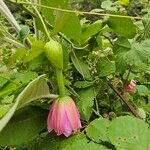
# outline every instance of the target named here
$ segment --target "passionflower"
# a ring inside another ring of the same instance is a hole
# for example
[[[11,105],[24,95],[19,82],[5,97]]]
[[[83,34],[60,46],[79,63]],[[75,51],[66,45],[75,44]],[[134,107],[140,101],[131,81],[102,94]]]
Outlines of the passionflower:
[[[131,80],[129,84],[125,85],[125,88],[124,88],[126,92],[131,93],[133,91],[136,86],[136,81],[135,80]]]
[[[52,105],[48,116],[47,123],[48,130],[50,133],[53,129],[57,134],[58,136],[62,134],[63,134],[67,137],[71,135],[72,133],[77,131],[78,129],[82,127],[81,124],[80,120],[80,116],[77,108],[74,102],[70,97],[66,96],[65,97],[59,98],[54,101]]]

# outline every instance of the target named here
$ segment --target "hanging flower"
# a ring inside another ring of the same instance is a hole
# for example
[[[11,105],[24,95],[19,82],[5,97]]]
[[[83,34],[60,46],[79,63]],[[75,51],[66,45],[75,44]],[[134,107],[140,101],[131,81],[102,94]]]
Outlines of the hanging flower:
[[[49,113],[47,121],[48,130],[50,133],[53,129],[57,134],[58,136],[62,134],[63,134],[67,137],[71,135],[72,133],[77,131],[78,129],[82,127],[81,124],[80,120],[80,116],[76,106],[74,102],[70,97],[66,96],[66,97],[59,98],[54,101],[51,107],[51,109]]]
[[[131,93],[133,91],[136,86],[136,81],[135,80],[131,80],[129,84],[125,85],[125,88],[124,88],[126,92]]]

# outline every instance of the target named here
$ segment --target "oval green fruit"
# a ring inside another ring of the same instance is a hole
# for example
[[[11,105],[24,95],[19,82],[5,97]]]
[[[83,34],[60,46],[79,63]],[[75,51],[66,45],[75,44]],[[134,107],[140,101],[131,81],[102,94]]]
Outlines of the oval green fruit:
[[[61,44],[60,44],[56,41],[51,39],[50,41],[45,44],[45,52],[47,57],[51,63],[55,68],[56,69],[63,69],[63,53]]]

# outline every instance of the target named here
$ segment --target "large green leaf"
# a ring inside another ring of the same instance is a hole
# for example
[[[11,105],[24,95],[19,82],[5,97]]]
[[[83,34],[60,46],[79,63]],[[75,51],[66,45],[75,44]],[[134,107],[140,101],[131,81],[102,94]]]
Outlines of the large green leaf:
[[[77,104],[80,112],[80,114],[82,119],[87,121],[89,120],[92,113],[92,108],[94,104],[94,99],[96,95],[95,94],[93,90],[93,88],[89,87],[90,88],[83,89],[78,92],[78,93],[80,97],[80,102],[79,100]]]
[[[107,135],[109,138],[112,144],[113,144],[116,146],[117,150],[124,150],[122,149],[130,150],[134,149],[139,150],[149,150],[150,148],[150,131],[148,128],[148,124],[141,120],[136,118],[134,118],[130,116],[122,116],[124,117],[120,117],[112,121],[110,125],[108,130]]]
[[[100,119],[96,119],[89,124],[86,129],[87,136],[92,140],[98,143],[100,143],[102,141],[108,141],[108,139],[106,135],[107,129],[110,121],[109,120],[102,118],[98,118]]]
[[[46,97],[49,95],[49,89],[45,79],[45,75],[42,75],[40,76],[28,84],[28,85],[19,95],[16,100],[14,104],[6,114],[0,121],[0,131],[2,130],[11,118],[16,110],[24,106],[30,102],[37,99],[41,98]]]
[[[41,10],[45,18],[53,25],[54,29],[52,33],[52,34],[56,34],[56,33],[60,32],[64,33],[67,37],[74,40],[78,42],[80,41],[81,31],[81,27],[80,22],[78,16],[74,13],[68,13],[59,11],[55,11],[50,9],[41,7]],[[71,10],[71,8],[68,4],[68,0],[62,0],[64,1],[56,0],[50,0],[52,1],[46,0],[41,0],[41,4],[47,6],[60,8],[67,9]]]
[[[137,67],[140,65],[145,63],[146,65],[149,62],[150,58],[150,40],[146,40],[141,42],[142,43],[134,43],[130,45],[130,43],[126,40],[128,39],[118,39],[118,41],[116,41],[114,48],[114,52],[116,55],[116,61],[117,71],[121,72],[121,71],[126,69],[126,66],[130,66]]]
[[[130,39],[131,39],[132,37],[133,39],[136,34],[136,26],[135,26],[130,18],[116,17],[111,17],[109,18],[107,23],[110,28],[114,30],[113,31],[119,35],[123,36]]]
[[[47,136],[39,145],[39,150],[48,150],[46,149],[51,150],[81,150],[79,149],[86,150],[103,150],[107,149],[103,146],[99,144],[97,144],[93,142],[89,142],[86,137],[83,133],[77,134],[76,134],[68,138],[61,137],[57,137],[52,135]]]
[[[3,146],[13,145],[17,145],[28,142],[29,141],[33,139],[37,136],[38,136],[39,132],[45,127],[47,114],[46,112],[38,108],[31,107],[27,107],[22,109],[21,109],[15,113],[15,114],[10,121],[0,133],[0,145]]]

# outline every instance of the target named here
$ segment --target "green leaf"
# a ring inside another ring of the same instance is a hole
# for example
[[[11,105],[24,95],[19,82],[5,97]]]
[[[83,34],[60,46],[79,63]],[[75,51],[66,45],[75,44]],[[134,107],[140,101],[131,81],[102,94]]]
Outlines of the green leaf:
[[[1,88],[6,84],[8,80],[7,80],[0,76],[0,88]]]
[[[116,61],[117,71],[121,72],[121,71],[125,70],[127,66],[133,66],[132,70],[133,69],[138,67],[138,70],[140,70],[139,66],[143,67],[144,66],[140,64],[147,64],[149,62],[150,56],[149,45],[150,47],[150,40],[146,40],[139,43],[134,43],[130,45],[132,45],[130,49],[129,47],[131,46],[127,44],[127,40],[126,43],[126,44],[122,42],[119,47],[118,43],[117,45],[118,42],[117,42],[115,47],[113,48],[116,48],[115,53],[117,54],[116,59]]]
[[[104,1],[103,1],[101,5],[102,8],[110,11],[117,11],[117,8],[113,7],[112,6],[113,2],[112,4],[112,1],[108,0]]]
[[[86,88],[92,85],[93,83],[94,82],[84,81],[76,81],[74,84],[75,87],[78,88]]]
[[[80,102],[79,100],[77,104],[80,112],[80,114],[82,119],[88,121],[90,119],[92,112],[92,108],[94,104],[94,99],[96,95],[93,90],[94,89],[90,87],[90,88],[83,89],[78,92],[78,93],[80,97]]]
[[[121,37],[120,38],[119,37],[115,43],[114,42],[113,50],[114,54],[118,54],[124,51],[125,52],[126,50],[126,52],[130,50],[131,49],[131,45],[127,38]]]
[[[87,136],[92,140],[98,143],[100,143],[102,141],[108,141],[108,139],[106,135],[107,129],[110,122],[109,120],[102,118],[98,118],[100,119],[96,119],[89,124],[86,129]]]
[[[89,39],[94,35],[98,33],[102,28],[102,21],[100,20],[95,21],[94,23],[87,26],[83,28],[82,32],[82,36],[81,41],[83,43],[87,41]]]
[[[99,59],[96,66],[97,70],[98,73],[100,77],[108,76],[109,75],[113,73],[115,73],[116,67],[115,66],[115,62],[111,61],[106,57],[103,57],[99,58]]]
[[[140,108],[137,109],[139,115],[140,115],[141,118],[145,120],[146,118],[146,111],[145,113],[144,109]]]
[[[27,53],[25,59],[24,57],[24,61],[25,63],[29,62],[37,57],[42,53],[44,52],[44,42],[42,41],[36,41],[32,43],[32,47]]]
[[[39,99],[45,97],[47,97],[49,94],[49,89],[47,84],[45,80],[45,75],[42,75],[36,78],[36,79],[29,83],[27,87],[20,93],[16,100],[14,104],[9,110],[6,114],[0,121],[0,131],[2,130],[11,118],[16,110],[24,106],[30,102],[34,100]]]
[[[56,33],[60,32],[64,33],[67,37],[74,40],[78,42],[80,41],[81,33],[81,27],[80,22],[78,16],[74,13],[70,13],[62,12],[41,7],[41,10],[44,16],[49,22],[49,23],[53,25],[54,29],[52,34],[56,34]],[[41,4],[47,6],[60,8],[72,10],[71,8],[68,4],[68,0],[61,1],[59,0],[50,0],[52,1],[46,0],[41,0]]]
[[[0,106],[0,118],[2,118],[7,112],[12,105],[13,104],[3,104],[1,105]]]
[[[109,18],[107,23],[110,28],[114,30],[113,31],[117,34],[125,37],[130,39],[134,38],[134,37],[136,34],[136,26],[135,26],[130,18],[115,17],[111,17]]]
[[[16,82],[27,83],[33,79],[37,77],[37,73],[35,72],[27,71],[29,72],[18,73],[16,76],[16,81],[15,79]]]
[[[12,58],[14,62],[23,61],[24,58],[26,54],[27,50],[23,48],[17,48],[16,47],[15,52],[12,56]]]
[[[27,107],[25,108],[20,110],[15,113],[15,114],[10,121],[6,126],[0,133],[0,144],[1,146],[18,145],[29,141],[33,139],[37,136],[38,136],[39,132],[45,127],[47,114],[46,112],[38,108],[31,107]]]
[[[17,85],[13,83],[10,83],[8,84],[1,89],[0,92],[0,97],[6,96],[16,90],[21,87],[21,85]]]
[[[86,150],[103,150],[107,149],[103,146],[99,144],[97,144],[91,141],[89,142],[86,137],[83,133],[77,134],[70,136],[72,137],[66,138],[62,137],[54,136],[52,134],[46,137],[39,145],[38,149],[41,150],[48,150],[46,149],[51,150],[81,150],[79,149]]]
[[[139,95],[144,96],[148,96],[150,93],[149,89],[145,86],[143,85],[137,85],[136,88],[138,92]]]
[[[89,66],[82,61],[83,60],[78,59],[76,55],[71,55],[71,59],[75,67],[78,71],[83,77],[83,78],[90,79],[91,77],[89,70]]]
[[[107,134],[111,142],[111,143],[115,145],[117,150],[121,150],[125,149],[132,150],[132,149],[141,150],[145,149],[146,150],[150,149],[150,145],[149,141],[150,137],[150,130],[147,128],[149,127],[148,124],[141,120],[130,116],[122,116],[124,117],[120,117],[112,121],[110,125],[108,130],[108,134]]]

